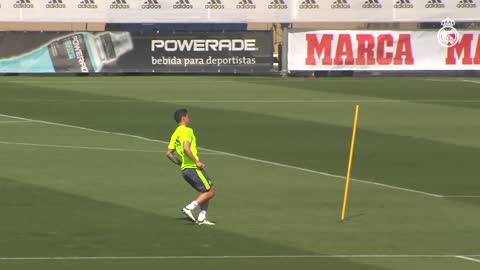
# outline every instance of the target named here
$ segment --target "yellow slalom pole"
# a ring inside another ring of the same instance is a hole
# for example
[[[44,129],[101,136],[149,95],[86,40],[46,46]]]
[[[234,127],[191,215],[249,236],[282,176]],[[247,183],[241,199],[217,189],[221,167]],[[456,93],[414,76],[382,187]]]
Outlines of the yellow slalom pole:
[[[356,135],[357,126],[359,110],[359,105],[357,104],[355,108],[354,120],[353,127],[352,137],[350,151],[348,165],[346,180],[344,196],[342,211],[341,216],[341,220],[344,221],[345,219],[346,210],[347,204],[348,194],[350,179],[352,163],[353,158],[355,141]]]

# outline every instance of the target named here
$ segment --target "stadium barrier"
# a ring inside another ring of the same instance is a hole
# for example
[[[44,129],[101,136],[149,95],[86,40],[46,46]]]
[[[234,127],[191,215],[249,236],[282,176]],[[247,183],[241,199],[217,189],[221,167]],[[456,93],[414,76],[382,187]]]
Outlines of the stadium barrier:
[[[290,73],[303,71],[425,71],[480,70],[480,30],[458,30],[458,42],[454,44],[442,44],[439,40],[440,31],[420,30],[413,31],[405,30],[361,30],[357,31],[341,30],[312,30],[290,29],[287,34],[288,42],[288,63],[284,64]]]
[[[52,1],[20,0],[2,0],[0,4],[0,22],[69,22],[114,23],[156,23],[160,21],[167,23],[180,22],[199,23],[254,22],[277,23],[292,22],[411,22],[438,21],[448,16],[459,21],[474,20],[478,18],[480,7],[475,0],[108,0],[56,0]]]
[[[130,32],[108,32],[0,32],[0,73],[136,73],[219,73],[242,74],[258,74],[271,73],[273,68],[273,31],[230,32],[226,33],[152,33]]]

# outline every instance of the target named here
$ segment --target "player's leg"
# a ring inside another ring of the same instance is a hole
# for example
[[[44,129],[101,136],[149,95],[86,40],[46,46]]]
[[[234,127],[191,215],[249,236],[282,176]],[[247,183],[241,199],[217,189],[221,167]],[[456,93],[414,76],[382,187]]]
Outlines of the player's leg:
[[[209,177],[203,170],[190,169],[186,169],[182,171],[183,178],[194,188],[201,193],[195,200],[182,209],[182,212],[190,219],[195,222],[196,220],[193,215],[193,210],[199,206],[199,205],[203,205],[215,196],[215,190],[213,187]],[[206,210],[201,214],[206,216]]]
[[[200,211],[197,220],[199,222],[203,222],[206,218],[209,202],[208,200],[201,204],[200,205]]]
[[[198,222],[202,222],[206,220],[208,207],[209,205],[210,199],[212,199],[213,198],[215,194],[215,190],[213,185],[209,191],[210,195],[209,195],[210,197],[202,203],[200,205],[200,211],[198,217]]]
[[[210,186],[210,189],[205,193],[201,194],[199,200],[200,198],[199,203],[201,210],[198,216],[197,220],[199,225],[214,225],[216,224],[207,220],[207,211],[209,204],[210,200],[215,196],[215,189],[211,182],[210,178],[206,173],[204,170],[200,170],[198,173],[200,177],[201,177],[203,182],[208,182]]]
[[[210,223],[207,225],[213,225],[213,223],[208,222],[206,218],[207,216],[207,212],[209,204],[209,202],[215,195],[215,189],[211,182],[210,178],[206,173],[204,170],[199,170],[198,173],[203,182],[208,182],[209,186],[210,184],[210,189],[206,192],[202,194],[197,198],[200,206],[200,211],[197,220],[200,224],[205,224]]]
[[[197,204],[201,206],[206,203],[215,196],[215,189],[212,185],[209,190],[205,192],[202,192],[196,199]]]
[[[206,201],[202,204],[200,206],[200,210],[203,211],[207,211],[208,209],[209,204],[209,200],[207,201]]]

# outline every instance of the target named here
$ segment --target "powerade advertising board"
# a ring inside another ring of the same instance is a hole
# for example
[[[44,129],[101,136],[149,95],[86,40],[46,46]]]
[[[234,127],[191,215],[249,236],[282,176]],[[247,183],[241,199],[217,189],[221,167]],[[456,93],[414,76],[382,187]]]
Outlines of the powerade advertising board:
[[[0,73],[132,73],[136,72],[147,73],[237,73],[247,74],[272,72],[273,64],[273,36],[271,31],[258,31],[256,32],[207,33],[193,33],[177,34],[117,32],[77,32],[73,33],[65,32],[0,32]]]

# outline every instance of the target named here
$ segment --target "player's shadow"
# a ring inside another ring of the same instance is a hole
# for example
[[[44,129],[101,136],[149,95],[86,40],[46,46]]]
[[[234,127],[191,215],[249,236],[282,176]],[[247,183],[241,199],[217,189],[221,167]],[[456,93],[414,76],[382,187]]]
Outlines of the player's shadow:
[[[178,221],[182,221],[187,225],[197,225],[196,223],[191,221],[189,218],[185,217],[177,217],[172,219]],[[214,221],[212,221],[216,223],[218,222]]]
[[[183,221],[187,223],[194,224],[196,224],[189,219],[190,218],[184,217],[177,217],[172,219],[179,221]]]

